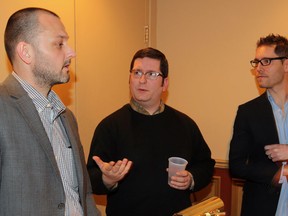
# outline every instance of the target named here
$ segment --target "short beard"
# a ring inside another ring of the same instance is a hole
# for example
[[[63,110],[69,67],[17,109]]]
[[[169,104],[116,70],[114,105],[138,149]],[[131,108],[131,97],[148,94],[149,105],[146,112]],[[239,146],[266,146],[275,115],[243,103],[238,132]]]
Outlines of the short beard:
[[[70,79],[70,77],[68,73],[67,76],[62,75],[62,71],[54,71],[48,66],[41,66],[46,64],[42,64],[43,62],[38,63],[40,64],[35,65],[32,71],[34,75],[37,85],[44,87],[52,88],[54,85],[59,84],[67,83]]]

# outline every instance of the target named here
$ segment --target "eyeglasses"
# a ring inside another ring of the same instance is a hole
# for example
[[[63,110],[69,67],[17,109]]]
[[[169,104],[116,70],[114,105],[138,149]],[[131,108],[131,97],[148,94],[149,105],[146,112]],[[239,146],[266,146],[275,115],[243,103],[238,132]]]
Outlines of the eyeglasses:
[[[130,74],[134,77],[132,78],[139,79],[144,75],[146,79],[150,80],[154,80],[157,79],[158,75],[159,76],[163,77],[163,74],[159,72],[150,71],[145,73],[139,70],[132,70],[131,69]]]
[[[270,65],[273,60],[278,60],[287,59],[287,57],[276,57],[274,58],[264,58],[260,60],[256,59],[250,61],[251,66],[254,68],[256,68],[260,62],[262,66],[266,66]]]

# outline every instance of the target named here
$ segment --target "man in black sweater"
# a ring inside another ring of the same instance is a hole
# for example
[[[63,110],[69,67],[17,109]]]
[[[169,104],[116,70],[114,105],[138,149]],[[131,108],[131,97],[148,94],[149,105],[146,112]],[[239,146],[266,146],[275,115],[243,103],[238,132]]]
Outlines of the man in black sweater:
[[[211,157],[211,152],[195,122],[188,116],[164,104],[162,100],[162,94],[168,89],[168,63],[164,54],[158,50],[151,48],[147,48],[137,51],[131,62],[129,84],[132,97],[130,102],[101,121],[94,133],[87,165],[91,180],[94,194],[107,194],[107,200],[106,215],[111,216],[148,216],[171,216],[176,212],[191,206],[190,193],[201,189],[210,183],[213,173],[215,161]],[[168,175],[167,171],[168,159],[171,155],[184,158],[189,162],[185,170],[177,173],[172,178],[172,182],[168,185]]]

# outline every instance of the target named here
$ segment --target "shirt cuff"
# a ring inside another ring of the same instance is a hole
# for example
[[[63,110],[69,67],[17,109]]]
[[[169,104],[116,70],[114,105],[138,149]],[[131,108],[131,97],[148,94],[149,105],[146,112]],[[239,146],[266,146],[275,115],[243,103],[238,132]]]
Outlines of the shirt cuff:
[[[189,171],[188,174],[191,178],[191,184],[189,188],[189,190],[193,190],[194,188],[195,183],[194,180],[193,176]]]
[[[114,190],[118,187],[118,183],[115,184],[115,185],[107,189],[110,191],[113,191]]]

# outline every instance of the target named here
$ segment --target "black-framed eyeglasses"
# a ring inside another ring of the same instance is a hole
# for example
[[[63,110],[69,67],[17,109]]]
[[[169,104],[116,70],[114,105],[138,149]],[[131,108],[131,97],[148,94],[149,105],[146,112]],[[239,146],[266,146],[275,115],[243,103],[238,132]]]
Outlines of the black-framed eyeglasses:
[[[144,75],[146,79],[151,80],[153,80],[157,79],[158,75],[159,76],[163,77],[163,74],[159,72],[149,71],[145,73],[139,70],[132,70],[131,69],[130,74],[134,77],[132,78],[139,79]]]
[[[257,59],[251,60],[250,63],[253,68],[256,68],[260,62],[262,66],[266,66],[270,65],[273,60],[280,60],[287,59],[287,57],[276,57],[274,58],[263,58],[259,60]]]

